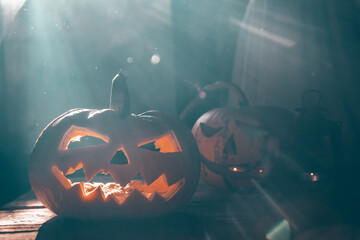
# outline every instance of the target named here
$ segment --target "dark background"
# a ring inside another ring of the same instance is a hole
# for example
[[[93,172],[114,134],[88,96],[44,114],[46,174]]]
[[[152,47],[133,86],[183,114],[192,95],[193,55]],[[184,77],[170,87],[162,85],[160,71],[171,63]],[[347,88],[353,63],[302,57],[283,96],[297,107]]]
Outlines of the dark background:
[[[342,122],[342,145],[345,152],[340,162],[345,173],[338,186],[349,212],[358,208],[360,156],[359,152],[360,86],[360,2],[353,0],[346,1],[328,0],[293,0],[289,1],[271,0],[254,0],[222,1],[216,0],[178,1],[162,0],[148,1],[144,0],[120,1],[61,1],[29,0],[13,9],[0,1],[0,185],[2,189],[0,196],[0,205],[6,203],[30,188],[27,176],[27,165],[32,146],[43,128],[55,117],[74,107],[95,108],[104,108],[108,107],[111,78],[121,69],[125,70],[128,76],[132,112],[139,113],[151,109],[157,109],[177,116],[196,95],[195,85],[203,86],[219,80],[233,82],[243,89],[252,105],[273,105],[291,110],[300,106],[302,93],[310,89],[319,89],[323,96],[322,106],[327,109],[326,118]],[[213,107],[223,104],[222,97],[213,99]],[[160,56],[160,62],[150,62],[153,55]]]

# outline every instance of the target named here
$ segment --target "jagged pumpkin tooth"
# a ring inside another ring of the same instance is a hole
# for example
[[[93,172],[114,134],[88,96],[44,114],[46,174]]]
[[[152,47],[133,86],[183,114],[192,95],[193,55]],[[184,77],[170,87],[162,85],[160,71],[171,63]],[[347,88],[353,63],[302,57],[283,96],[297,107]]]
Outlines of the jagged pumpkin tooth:
[[[83,196],[84,200],[91,201],[103,201],[103,199],[101,191],[102,191],[100,186],[96,186],[94,189],[90,190],[86,189],[86,188],[85,184],[81,184],[83,185],[82,190],[84,191],[83,194],[84,194]]]
[[[172,165],[170,160],[169,159],[167,166],[164,170],[165,176],[166,176],[167,184],[170,186],[174,184],[182,179],[184,175],[184,170],[183,165],[180,159],[181,156],[179,154],[178,156],[173,158]]]
[[[123,187],[127,185],[138,173],[135,168],[132,168],[128,166],[111,166],[109,170],[110,173],[113,179],[117,182]]]
[[[135,205],[147,204],[145,203],[150,201],[141,193],[137,190],[135,188],[129,195],[123,204],[137,204]]]
[[[150,201],[152,201],[153,198],[155,194],[155,192],[142,192],[140,193]]]
[[[114,193],[109,195],[111,199],[112,198],[116,203],[117,201],[117,204],[122,205],[124,202],[128,197],[128,195],[126,194],[118,194]]]
[[[160,206],[164,204],[165,204],[166,200],[158,193],[155,193],[152,199],[152,203],[155,205],[159,205]]]
[[[144,180],[147,185],[150,185],[160,177],[163,173],[161,169],[157,168],[146,168],[145,170],[140,172],[140,173],[143,177]]]
[[[74,183],[70,189],[68,191],[69,199],[76,199],[77,201],[82,199],[83,194],[84,196],[84,191],[83,186],[80,186],[84,183],[80,184],[82,183]]]
[[[78,166],[82,164],[80,160],[78,158],[77,154],[72,155],[72,154],[62,152],[58,154],[58,161],[57,166],[64,174],[65,175],[71,174],[78,169],[79,169]]]
[[[166,180],[168,185],[169,186],[170,186],[177,183],[177,182],[181,180],[183,175],[181,174],[181,170],[178,171],[178,172],[174,174],[173,172],[169,171],[165,171]]]
[[[97,174],[98,173],[102,170],[100,169],[96,168],[92,166],[87,165],[89,164],[84,164],[83,166],[83,170],[86,178],[89,183]]]

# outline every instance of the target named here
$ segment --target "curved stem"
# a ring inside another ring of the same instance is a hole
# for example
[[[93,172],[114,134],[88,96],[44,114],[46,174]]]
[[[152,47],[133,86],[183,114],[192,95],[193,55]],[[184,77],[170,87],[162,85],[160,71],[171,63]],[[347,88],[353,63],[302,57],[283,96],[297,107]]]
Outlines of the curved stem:
[[[248,106],[249,102],[244,92],[236,85],[232,83],[224,82],[216,82],[214,83],[206,86],[200,91],[199,92],[198,97],[191,101],[182,112],[179,117],[181,119],[185,119],[190,112],[199,104],[206,99],[207,92],[209,92],[213,91],[217,89],[225,88],[233,92],[233,93],[237,98],[239,107],[240,106]]]
[[[225,88],[232,92],[237,98],[239,107],[240,106],[245,106],[249,105],[249,102],[244,92],[236,85],[232,83],[226,82],[215,82],[214,84],[208,85],[203,88],[204,91],[212,91],[218,89]]]

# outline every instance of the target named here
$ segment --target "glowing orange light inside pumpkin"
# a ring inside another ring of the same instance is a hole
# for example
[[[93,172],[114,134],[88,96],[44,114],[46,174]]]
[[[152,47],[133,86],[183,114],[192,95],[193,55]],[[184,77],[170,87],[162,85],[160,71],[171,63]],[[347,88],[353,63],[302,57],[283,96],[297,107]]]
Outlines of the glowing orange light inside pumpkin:
[[[261,169],[259,169],[259,173],[262,173],[264,171]]]
[[[228,169],[234,172],[244,172],[247,170],[239,167],[231,167]]]
[[[93,109],[72,109],[53,120],[43,131],[36,142],[31,157],[29,167],[29,176],[32,187],[39,200],[47,207],[55,213],[60,215],[79,218],[118,217],[151,217],[167,213],[190,198],[194,192],[199,179],[200,166],[199,153],[193,137],[186,127],[177,119],[157,111],[149,111],[138,115],[130,113],[130,103],[128,89],[125,76],[120,73],[112,80],[110,103],[109,108],[99,110]]]
[[[109,143],[109,137],[106,136],[98,133],[92,130],[87,129],[82,127],[72,126],[66,131],[66,132],[59,146],[59,150],[65,150],[67,149],[70,142],[75,141],[80,141],[81,137],[88,136],[90,136],[102,139],[104,142]]]
[[[176,137],[175,136],[173,131],[170,131],[165,134],[155,139],[151,139],[146,141],[144,141],[138,144],[138,147],[142,147],[141,146],[151,142],[154,142],[156,148],[159,149],[159,152],[164,153],[182,152],[181,146],[180,145]]]
[[[57,166],[52,166],[52,172],[62,185],[68,190],[72,188],[80,188],[82,195],[83,199],[89,200],[95,198],[97,193],[95,192],[99,192],[104,200],[105,200],[110,196],[120,204],[122,204],[131,193],[135,190],[139,191],[141,193],[150,201],[152,200],[156,193],[166,200],[172,198],[185,183],[185,179],[181,179],[181,180],[171,185],[168,185],[167,179],[164,173],[159,178],[149,185],[148,185],[140,180],[133,180],[129,182],[126,186],[121,186],[120,184],[113,182],[108,183],[92,182],[76,182],[72,183],[70,179],[69,179],[61,172]],[[79,164],[80,169],[83,164]]]

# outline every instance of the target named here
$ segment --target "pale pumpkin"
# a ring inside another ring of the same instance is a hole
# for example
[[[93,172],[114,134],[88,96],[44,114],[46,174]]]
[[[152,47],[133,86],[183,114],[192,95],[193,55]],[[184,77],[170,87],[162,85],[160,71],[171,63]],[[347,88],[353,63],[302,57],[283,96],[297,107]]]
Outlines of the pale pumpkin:
[[[293,114],[287,110],[281,108],[266,106],[243,106],[248,104],[245,94],[237,87],[233,84],[219,82],[203,88],[205,99],[207,95],[206,93],[220,88],[226,88],[234,92],[237,98],[239,107],[235,108],[226,107],[214,109],[207,112],[198,118],[193,127],[192,132],[198,145],[202,158],[201,177],[205,182],[215,187],[226,190],[233,190],[246,189],[252,186],[252,180],[258,181],[263,179],[269,174],[274,158],[279,151],[279,138],[283,129],[290,125],[293,118]],[[188,112],[196,105],[196,101],[193,101],[186,110]]]

